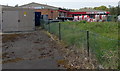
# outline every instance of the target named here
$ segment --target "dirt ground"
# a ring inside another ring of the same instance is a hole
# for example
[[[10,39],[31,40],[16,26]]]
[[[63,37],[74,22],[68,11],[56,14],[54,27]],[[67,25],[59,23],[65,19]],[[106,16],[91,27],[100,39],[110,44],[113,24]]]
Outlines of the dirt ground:
[[[3,69],[69,69],[67,68],[74,69],[74,68],[81,69],[97,69],[98,67],[97,61],[93,58],[92,57],[88,57],[87,54],[86,50],[82,48],[76,48],[75,46],[71,46],[67,47],[63,45],[61,43],[54,39],[55,38],[51,36],[44,30],[37,30],[35,31],[30,33],[24,34],[19,34],[7,35],[3,35],[2,42],[3,40],[2,47]]]

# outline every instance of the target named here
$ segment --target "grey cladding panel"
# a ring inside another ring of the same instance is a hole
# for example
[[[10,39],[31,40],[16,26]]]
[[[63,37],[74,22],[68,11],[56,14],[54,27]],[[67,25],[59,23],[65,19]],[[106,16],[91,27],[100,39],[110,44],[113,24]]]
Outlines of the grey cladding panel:
[[[24,31],[30,30],[34,30],[34,25],[35,27],[34,20],[34,11],[24,10],[22,11],[19,12],[20,17],[19,15],[20,21],[19,26],[19,30]]]
[[[0,33],[2,30],[2,6],[0,6]]]
[[[18,19],[19,15],[18,17],[18,11],[3,11],[3,26],[2,24],[3,31],[18,31]]]
[[[3,20],[2,24],[2,28],[3,32],[18,31],[29,31],[34,30],[35,26],[34,23],[34,19],[33,21],[34,17],[34,14],[35,10],[31,9],[16,8],[2,8],[3,13],[2,14]]]

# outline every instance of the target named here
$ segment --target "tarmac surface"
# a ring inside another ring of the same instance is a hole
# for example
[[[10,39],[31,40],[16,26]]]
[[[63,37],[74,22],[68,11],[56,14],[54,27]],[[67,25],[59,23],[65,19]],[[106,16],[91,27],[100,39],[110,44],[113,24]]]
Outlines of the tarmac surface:
[[[59,47],[48,35],[43,32],[45,31],[36,31],[31,34],[22,35],[21,37],[17,37],[17,38],[11,41],[7,41],[2,44],[3,60],[3,64],[2,68],[5,69],[63,69],[63,67],[60,67],[57,63],[57,61],[63,59],[63,55],[62,57],[60,53],[56,48],[60,48]],[[5,37],[7,36],[2,36]]]

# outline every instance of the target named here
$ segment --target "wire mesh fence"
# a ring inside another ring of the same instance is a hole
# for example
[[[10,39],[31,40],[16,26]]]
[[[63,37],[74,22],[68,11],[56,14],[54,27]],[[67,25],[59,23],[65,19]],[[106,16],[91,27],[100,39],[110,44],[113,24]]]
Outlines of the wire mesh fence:
[[[89,36],[90,38],[89,43],[90,41],[90,46],[89,44],[91,52],[96,55],[96,57],[98,60],[102,65],[104,67],[108,69],[114,68],[113,69],[115,68],[116,70],[118,67],[118,58],[119,60],[118,55],[118,41],[117,40],[113,40],[105,37],[97,34],[96,33],[92,33],[92,31]]]
[[[74,26],[76,25],[72,25],[70,26],[69,24],[55,23],[52,23],[48,24],[44,24],[44,28],[50,32],[52,34],[53,34],[57,36],[68,45],[70,46],[75,45],[75,46],[80,48],[84,48],[88,50],[88,57],[89,55],[89,50],[91,54],[94,54],[97,59],[102,66],[106,69],[117,69],[119,66],[118,62],[119,64],[118,49],[118,45],[120,41],[113,39],[108,38],[100,35],[99,34],[87,31],[78,29]]]

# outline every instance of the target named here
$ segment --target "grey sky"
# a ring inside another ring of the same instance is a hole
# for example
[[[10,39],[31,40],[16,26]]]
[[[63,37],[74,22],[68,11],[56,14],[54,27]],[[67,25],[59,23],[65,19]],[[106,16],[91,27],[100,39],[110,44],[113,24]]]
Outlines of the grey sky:
[[[21,5],[26,4],[31,2],[35,2],[39,3],[46,4],[58,7],[61,7],[64,8],[62,7],[67,8],[73,8],[77,9],[85,7],[95,7],[103,5],[108,6],[108,5],[117,6],[119,1],[120,1],[120,0],[0,0],[0,4],[3,5],[7,5],[7,4],[11,6],[15,6],[16,4]]]

